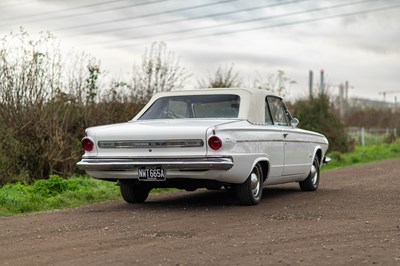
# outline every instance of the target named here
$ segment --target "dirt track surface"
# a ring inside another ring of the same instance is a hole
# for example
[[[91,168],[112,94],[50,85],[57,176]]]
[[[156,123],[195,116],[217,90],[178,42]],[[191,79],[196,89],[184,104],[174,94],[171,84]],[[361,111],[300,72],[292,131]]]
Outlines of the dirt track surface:
[[[151,196],[145,204],[129,205],[121,200],[66,210],[0,219],[0,265],[7,265],[210,265],[396,265],[400,265],[400,160],[396,159],[354,167],[344,168],[323,172],[319,190],[315,192],[301,192],[296,184],[284,185],[266,188],[262,202],[258,206],[246,207],[237,205],[234,197],[225,192],[200,191],[171,193]]]

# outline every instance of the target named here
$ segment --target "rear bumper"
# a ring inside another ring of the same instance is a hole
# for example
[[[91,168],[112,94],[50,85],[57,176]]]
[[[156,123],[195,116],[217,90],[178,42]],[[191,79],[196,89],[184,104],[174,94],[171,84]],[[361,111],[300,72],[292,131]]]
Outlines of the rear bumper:
[[[170,158],[166,159],[152,158],[129,159],[121,158],[123,159],[113,158],[84,158],[76,164],[78,168],[87,171],[124,171],[137,169],[138,167],[145,166],[160,166],[166,169],[189,170],[230,170],[233,166],[233,159],[230,157],[207,157],[205,158]]]

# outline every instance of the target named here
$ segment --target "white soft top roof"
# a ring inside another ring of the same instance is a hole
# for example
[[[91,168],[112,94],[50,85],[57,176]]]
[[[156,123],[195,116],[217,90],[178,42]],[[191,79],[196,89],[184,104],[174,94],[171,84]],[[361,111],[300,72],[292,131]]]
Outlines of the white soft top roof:
[[[136,120],[143,115],[143,114],[157,99],[169,96],[194,95],[199,95],[222,94],[232,94],[240,96],[240,106],[238,118],[241,119],[245,119],[253,123],[260,124],[265,123],[265,98],[270,95],[275,96],[262,89],[233,88],[206,88],[208,89],[192,90],[185,90],[177,91],[161,92],[154,95],[146,105],[132,120]]]

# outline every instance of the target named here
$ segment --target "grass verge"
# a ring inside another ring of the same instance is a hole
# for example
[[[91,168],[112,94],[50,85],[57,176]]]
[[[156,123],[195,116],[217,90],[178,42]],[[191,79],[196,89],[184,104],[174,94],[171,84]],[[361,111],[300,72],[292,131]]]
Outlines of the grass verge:
[[[31,185],[23,183],[8,184],[0,188],[0,216],[7,216],[40,211],[74,207],[87,204],[120,198],[119,190],[115,183],[96,180],[88,177],[75,176],[65,179],[56,175],[51,175],[49,179],[41,180],[37,180]]]
[[[37,180],[31,185],[22,183],[8,184],[0,188],[0,216],[8,216],[47,210],[76,207],[81,205],[117,199],[121,199],[119,188],[112,182],[101,181],[85,176],[75,176],[65,179],[53,174],[47,180]],[[328,154],[332,159],[331,163],[323,166],[323,170],[352,165],[393,158],[400,158],[400,142],[393,144],[380,144],[361,147],[357,146],[354,152],[345,154],[334,152]],[[153,189],[152,194],[168,191],[178,191],[175,189]]]
[[[19,182],[15,184],[8,184],[0,188],[0,217],[29,213],[40,211],[50,210],[75,207],[87,204],[119,199],[121,198],[119,187],[113,182],[97,180],[87,176],[75,176],[65,179],[56,175],[51,175],[49,179],[37,180],[31,185]],[[177,189],[154,189],[150,192],[153,194],[170,191],[177,191]]]
[[[376,161],[394,158],[400,158],[400,141],[395,142],[397,143],[391,144],[381,144],[362,146],[356,146],[354,151],[350,153],[344,153],[344,154],[336,152],[328,153],[327,156],[333,160],[328,164],[323,166],[322,170],[327,170],[335,168],[366,163]]]

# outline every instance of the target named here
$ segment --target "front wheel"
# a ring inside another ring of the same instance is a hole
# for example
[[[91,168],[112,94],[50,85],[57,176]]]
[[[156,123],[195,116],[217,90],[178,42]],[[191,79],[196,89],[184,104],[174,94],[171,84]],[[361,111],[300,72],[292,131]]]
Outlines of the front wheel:
[[[299,182],[300,187],[302,191],[316,191],[318,187],[320,178],[320,166],[319,161],[317,157],[315,157],[309,174],[307,178],[303,181]]]
[[[245,205],[255,205],[259,203],[262,197],[263,189],[263,175],[262,168],[260,164],[256,164],[249,176],[245,182],[236,186],[236,195],[238,200],[240,204]]]
[[[124,183],[120,182],[120,188],[121,194],[124,200],[128,203],[143,203],[147,198],[151,189],[151,188],[146,187],[142,186],[136,186],[128,183]]]

